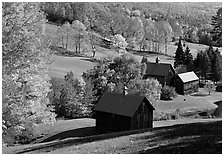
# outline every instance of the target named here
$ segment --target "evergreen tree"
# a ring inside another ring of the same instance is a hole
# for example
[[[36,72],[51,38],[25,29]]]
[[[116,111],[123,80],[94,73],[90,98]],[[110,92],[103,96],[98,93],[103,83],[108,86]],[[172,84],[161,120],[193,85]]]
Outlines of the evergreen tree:
[[[202,60],[200,66],[202,74],[202,77],[203,75],[206,79],[206,75],[211,71],[211,62],[207,53],[205,52],[203,52],[202,55]]]
[[[180,36],[178,45],[175,55],[175,60],[174,65],[175,69],[178,65],[183,65],[185,61],[185,57],[184,52],[181,41],[181,37]]]
[[[217,46],[221,47],[222,45],[222,8],[221,8],[216,12],[218,13],[214,16],[212,16],[212,24],[214,28],[213,27],[212,36],[213,40],[216,44]]]
[[[190,50],[188,46],[187,47],[185,51],[185,60],[184,64],[186,65],[187,69],[187,71],[192,71],[193,69],[193,57],[191,53],[190,54]]]
[[[212,71],[214,79],[215,82],[220,81],[222,77],[222,57],[218,49],[217,49],[214,54],[214,59],[212,63]]]

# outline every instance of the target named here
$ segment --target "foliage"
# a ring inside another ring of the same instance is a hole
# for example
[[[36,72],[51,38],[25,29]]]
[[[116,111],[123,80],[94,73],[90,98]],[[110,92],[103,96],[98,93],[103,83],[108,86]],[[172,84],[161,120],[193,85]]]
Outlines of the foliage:
[[[120,52],[125,51],[126,48],[128,44],[127,43],[125,40],[125,39],[122,35],[118,34],[114,36],[112,40],[113,42],[113,47],[117,50],[115,51]]]
[[[57,115],[57,117],[76,118],[82,117],[86,117],[91,115],[91,104],[94,98],[92,95],[92,86],[88,80],[85,81],[81,78],[74,78],[74,76],[72,72],[70,72],[65,75],[64,80],[56,79],[52,79],[52,90],[50,94],[49,95],[52,104],[55,108],[55,112]]]
[[[147,63],[148,61],[147,57],[145,56],[143,56],[142,59],[141,63]]]
[[[218,49],[214,50],[212,46],[209,47],[209,48],[205,50],[205,51],[209,57],[211,64],[211,71],[212,75],[211,79],[213,79],[215,81],[219,81],[221,79],[222,71],[222,66],[221,68],[222,64],[222,57]]]
[[[213,76],[215,82],[220,81],[222,78],[222,56],[217,48],[214,54],[214,57],[211,63]]]
[[[178,65],[180,65],[184,64],[185,60],[184,52],[181,42],[181,38],[180,36],[177,49],[175,53],[175,60],[174,65],[175,69]]]
[[[62,26],[58,26],[57,32],[58,36],[59,43],[60,41],[63,49],[64,47],[67,51],[69,42],[69,37],[71,33],[71,24],[70,26],[69,22],[65,22]]]
[[[215,84],[211,81],[209,80],[204,87],[209,93],[210,96],[211,92],[213,92],[215,89]]]
[[[130,81],[136,79],[141,79],[145,72],[146,68],[145,64],[141,64],[134,59],[131,55],[130,55],[125,54],[118,57],[115,57],[113,60],[109,61],[103,63],[98,66],[96,66],[92,69],[83,74],[84,79],[89,79],[93,85],[94,96],[96,97],[96,101],[93,103],[96,103],[103,94],[107,91],[119,92],[123,92],[123,91],[124,86],[128,86],[128,84],[132,82]]]
[[[167,86],[163,86],[163,88],[161,90],[161,100],[170,100],[175,97],[177,96],[176,92],[174,87]]]
[[[128,94],[132,94],[144,96],[150,101],[157,100],[161,99],[160,98],[161,92],[161,88],[162,88],[161,84],[159,84],[158,80],[152,78],[150,79],[143,80],[141,79],[135,79],[131,80],[129,84],[127,85],[128,91],[127,89]]]
[[[86,26],[88,30],[94,31],[105,37],[115,36],[116,34],[120,34],[128,40],[129,48],[133,43],[142,47],[145,42],[150,48],[154,47],[154,51],[159,51],[162,41],[166,44],[169,39],[173,37],[184,36],[184,39],[190,42],[198,42],[207,44],[211,37],[210,30],[204,31],[204,25],[210,25],[211,17],[215,12],[214,11],[217,7],[217,3],[209,3],[209,6],[205,3],[183,3],[185,4],[177,3],[140,3],[142,2],[134,3],[130,2],[126,3],[119,2],[107,3],[102,3],[98,2],[94,3],[86,2],[52,2],[54,3],[44,2],[46,3],[41,3],[42,9],[47,15],[48,20],[61,25],[68,21],[71,23],[76,20],[78,20]],[[150,24],[145,24],[149,22]]]
[[[184,65],[186,65],[187,69],[187,71],[192,71],[194,69],[193,62],[193,57],[191,53],[190,54],[190,50],[188,46],[187,45],[185,52],[184,51],[185,58]]]
[[[197,57],[194,60],[194,64],[195,70],[200,72],[201,73],[200,75],[206,78],[208,73],[211,71],[211,61],[207,52],[205,51],[199,51],[201,52],[197,53]]]
[[[49,78],[47,74],[48,70],[47,66],[49,55],[50,57],[49,43],[46,39],[44,30],[45,22],[45,18],[39,9],[39,4],[35,3],[3,3],[2,22],[2,92],[2,118],[4,122],[4,127],[3,136],[11,136],[13,143],[24,142],[28,141],[34,135],[30,129],[36,124],[43,123],[51,123],[55,121],[55,116],[51,107],[50,107],[47,95],[50,90]]]
[[[213,40],[216,44],[217,46],[221,47],[222,45],[222,8],[219,8],[219,9],[214,17],[213,15],[212,18],[212,23],[213,29],[212,34]]]
[[[175,69],[175,73],[178,74],[184,73],[188,71],[187,66],[185,65],[178,65]]]
[[[75,45],[76,49],[76,53],[81,53],[80,48],[81,50],[81,44],[83,41],[83,40],[87,38],[88,33],[86,31],[87,28],[86,27],[84,24],[77,20],[76,20],[74,21],[73,21],[71,26],[72,28],[72,39]]]

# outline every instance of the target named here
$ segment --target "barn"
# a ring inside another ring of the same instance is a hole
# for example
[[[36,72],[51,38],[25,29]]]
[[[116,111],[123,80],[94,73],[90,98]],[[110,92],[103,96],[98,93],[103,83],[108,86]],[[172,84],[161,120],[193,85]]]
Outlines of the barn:
[[[187,73],[182,73],[177,75],[175,82],[177,94],[178,93],[183,95],[188,94],[195,92],[197,92],[199,87],[199,79],[195,73],[193,72],[185,72]]]
[[[119,93],[106,92],[99,101],[94,108],[96,121],[96,128],[98,129],[110,131],[124,131],[136,129],[151,128],[153,127],[153,110],[156,110],[155,109],[147,99],[147,98],[142,96],[134,95]]]
[[[171,64],[165,63],[161,63],[160,64],[159,59],[157,56],[155,63],[148,62],[146,63],[147,67],[145,75],[144,74],[143,79],[146,79],[150,77],[157,79],[162,86],[167,85],[172,85],[172,82],[171,82],[175,75],[175,71]]]

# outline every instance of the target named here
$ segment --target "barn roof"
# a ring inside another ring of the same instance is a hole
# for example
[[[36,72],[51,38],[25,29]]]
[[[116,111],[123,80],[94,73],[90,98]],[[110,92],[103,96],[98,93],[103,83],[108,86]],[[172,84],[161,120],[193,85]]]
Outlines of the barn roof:
[[[174,70],[171,64],[165,63],[154,63],[148,62],[147,65],[146,74],[160,76],[168,76],[169,72],[172,72],[170,71],[171,69],[174,73]]]
[[[199,79],[195,73],[193,72],[188,72],[184,73],[178,74],[179,78],[183,81],[182,82],[186,83],[187,82],[198,80],[199,80]]]
[[[93,109],[96,111],[100,111],[104,112],[111,113],[124,116],[133,117],[139,106],[143,100],[147,100],[150,108],[154,110],[155,109],[151,104],[145,97],[136,95],[125,95],[121,93],[118,93],[106,92],[102,97],[98,103],[97,103],[95,108]]]

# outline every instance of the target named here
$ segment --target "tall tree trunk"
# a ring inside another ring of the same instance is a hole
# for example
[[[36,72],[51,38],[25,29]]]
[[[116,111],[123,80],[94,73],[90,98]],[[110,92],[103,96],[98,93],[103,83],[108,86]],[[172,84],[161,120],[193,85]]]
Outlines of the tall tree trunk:
[[[64,49],[64,38],[62,36],[62,46]]]
[[[76,55],[78,52],[78,46],[77,41],[75,45],[76,47]]]
[[[165,56],[167,54],[168,48],[168,40],[166,35],[165,40]]]
[[[151,51],[151,41],[149,39],[148,46],[148,50]]]
[[[66,51],[68,47],[68,32],[67,30],[66,42]]]

